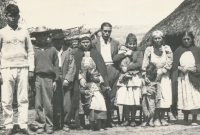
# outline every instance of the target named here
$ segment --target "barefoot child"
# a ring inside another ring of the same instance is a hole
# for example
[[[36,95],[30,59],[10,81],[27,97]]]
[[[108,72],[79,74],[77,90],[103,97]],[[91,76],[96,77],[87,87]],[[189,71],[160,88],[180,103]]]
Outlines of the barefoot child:
[[[159,83],[155,81],[157,74],[157,70],[156,66],[152,63],[151,63],[147,66],[146,71],[146,76],[144,80],[142,82],[142,107],[144,115],[144,121],[141,126],[143,127],[147,126],[148,123],[150,127],[151,126],[154,127],[154,125],[153,121],[156,105],[157,101],[159,100],[161,95],[160,92],[160,87]]]

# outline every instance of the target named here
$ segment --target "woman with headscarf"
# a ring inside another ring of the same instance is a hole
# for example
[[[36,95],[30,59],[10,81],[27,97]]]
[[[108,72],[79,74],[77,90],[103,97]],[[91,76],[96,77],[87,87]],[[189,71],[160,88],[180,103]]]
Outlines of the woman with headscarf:
[[[119,65],[121,71],[120,72],[119,80],[117,84],[118,88],[116,99],[117,104],[122,105],[123,105],[123,107],[125,118],[125,122],[121,124],[123,125],[121,126],[126,126],[131,125],[129,126],[136,127],[135,118],[137,107],[137,105],[140,105],[140,101],[141,93],[140,94],[141,88],[140,90],[141,82],[141,75],[140,71],[142,64],[143,59],[143,55],[142,51],[137,50],[137,39],[135,35],[131,33],[127,36],[125,46],[121,45],[120,47],[119,54],[114,57],[114,62],[119,62],[123,57],[123,59]],[[131,111],[131,122],[130,124],[129,122],[129,115]],[[129,55],[126,55],[128,51],[131,52]]]
[[[152,45],[146,48],[144,55],[143,63],[142,67],[143,73],[144,76],[145,74],[146,68],[149,64],[150,62],[155,64],[157,68],[157,76],[156,81],[159,82],[160,82],[161,92],[161,98],[156,103],[155,118],[154,125],[157,126],[162,126],[160,125],[166,126],[168,125],[167,121],[164,119],[164,115],[165,113],[170,107],[172,103],[172,95],[170,75],[170,70],[172,66],[173,52],[172,54],[171,48],[167,45],[164,44],[164,40],[163,39],[164,37],[162,32],[158,30],[157,30],[152,33]],[[149,81],[147,77],[145,75],[145,81],[147,82]]]
[[[192,119],[192,126],[197,126],[197,116],[200,112],[200,60],[200,48],[196,47],[194,44],[194,37],[192,33],[193,32],[189,32],[185,31],[181,36],[182,40],[182,44],[178,47],[174,53],[174,56],[172,70],[172,80],[173,100],[173,105],[177,106],[178,109],[181,109],[184,114],[184,116],[185,124],[188,125],[188,114],[192,114],[193,118]]]
[[[73,99],[72,97],[73,107],[75,111],[75,121],[78,129],[82,129],[84,125],[84,116],[85,112],[83,104],[85,99],[85,96],[81,96],[81,93],[88,92],[81,89],[82,87],[86,87],[87,84],[86,79],[86,74],[88,70],[97,70],[101,77],[101,81],[102,79],[104,83],[103,83],[106,90],[109,89],[109,85],[108,80],[106,67],[104,63],[104,61],[101,55],[98,51],[91,48],[91,39],[89,34],[84,34],[79,37],[79,49],[74,53],[74,57],[77,71],[76,69],[74,86]],[[94,112],[89,112],[89,119],[92,121],[94,121],[97,117],[102,119],[106,119],[107,117],[106,113],[101,113],[101,114],[97,116],[96,112],[92,111]],[[106,112],[106,110],[103,111]]]

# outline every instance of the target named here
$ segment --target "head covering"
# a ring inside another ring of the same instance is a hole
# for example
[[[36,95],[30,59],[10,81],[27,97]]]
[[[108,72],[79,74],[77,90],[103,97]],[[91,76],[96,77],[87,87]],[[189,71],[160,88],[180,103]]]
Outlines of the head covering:
[[[161,31],[157,30],[155,30],[152,34],[153,37],[158,36],[159,36],[163,37],[163,33]]]
[[[87,39],[91,41],[91,39],[90,34],[83,34],[79,36],[79,42],[80,42],[85,39]]]
[[[129,43],[130,42],[136,42],[137,45],[137,39],[135,35],[131,33],[129,33],[126,39],[126,43],[125,44]]]
[[[61,30],[56,30],[52,32],[51,40],[52,39],[64,39],[65,37],[65,36],[62,30],[60,29]]]
[[[38,26],[40,27],[36,27],[35,31],[31,33],[31,36],[34,37],[41,33],[49,33],[48,29],[44,26]]]

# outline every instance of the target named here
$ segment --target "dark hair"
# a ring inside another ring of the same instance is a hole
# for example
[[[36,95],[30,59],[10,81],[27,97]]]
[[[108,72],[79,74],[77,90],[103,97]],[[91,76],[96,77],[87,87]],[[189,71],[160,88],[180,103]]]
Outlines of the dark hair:
[[[195,38],[192,32],[190,31],[185,31],[180,34],[181,40],[182,41],[182,38],[186,35],[188,35],[192,40],[192,46],[196,45],[194,43],[194,38]],[[184,42],[180,42],[182,43],[182,46],[184,46],[183,43]]]
[[[112,25],[110,23],[106,22],[104,22],[103,24],[102,22],[101,29],[102,31],[103,29],[104,28],[102,27],[107,26],[112,28]]]
[[[150,62],[148,66],[146,68],[146,72],[149,71],[151,71],[152,75],[154,75],[154,79],[153,77],[152,80],[156,79],[157,75],[157,68],[154,63]]]
[[[86,82],[91,82],[92,70],[91,69],[87,69],[86,74]]]
[[[13,4],[9,4],[5,9],[5,15],[7,15],[9,13],[13,15],[18,15],[20,11],[19,10],[18,6]]]
[[[126,46],[129,41],[130,43],[130,40],[134,39],[136,42],[137,45],[137,39],[135,35],[131,33],[129,33],[126,39],[126,43],[125,44]]]

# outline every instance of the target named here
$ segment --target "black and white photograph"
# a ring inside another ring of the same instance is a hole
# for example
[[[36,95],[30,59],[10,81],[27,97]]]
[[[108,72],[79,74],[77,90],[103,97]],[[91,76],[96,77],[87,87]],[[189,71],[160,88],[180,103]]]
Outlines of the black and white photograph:
[[[0,0],[0,135],[44,135],[48,134],[57,135],[196,135],[200,134],[200,11],[200,0]]]

